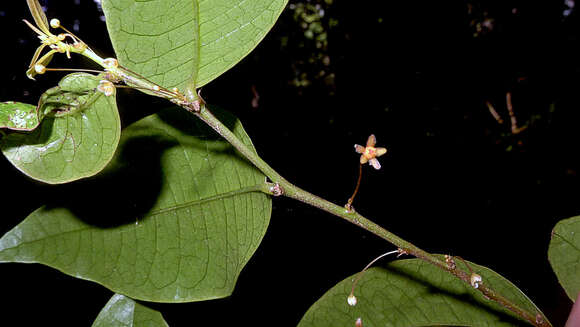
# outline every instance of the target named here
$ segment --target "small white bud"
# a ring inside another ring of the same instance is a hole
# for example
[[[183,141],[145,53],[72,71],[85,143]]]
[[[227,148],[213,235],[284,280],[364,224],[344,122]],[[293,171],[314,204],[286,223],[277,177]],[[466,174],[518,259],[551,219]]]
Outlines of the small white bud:
[[[355,294],[350,294],[347,299],[347,303],[351,306],[355,306],[357,303],[357,298],[353,295]]]
[[[44,74],[46,71],[46,67],[43,65],[38,63],[34,65],[34,69],[37,74]]]
[[[470,282],[471,286],[477,289],[482,281],[482,277],[479,275],[475,273],[472,273],[471,275]]]
[[[160,86],[159,85],[155,85],[151,88],[155,91],[159,91],[160,90]]]
[[[52,28],[56,28],[60,27],[60,21],[58,19],[54,18],[50,20],[50,25]]]

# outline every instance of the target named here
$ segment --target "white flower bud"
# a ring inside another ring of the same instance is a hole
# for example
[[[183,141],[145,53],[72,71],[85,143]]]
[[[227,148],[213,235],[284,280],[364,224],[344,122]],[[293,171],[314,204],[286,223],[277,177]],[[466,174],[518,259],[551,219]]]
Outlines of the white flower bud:
[[[56,28],[60,27],[60,21],[58,19],[54,18],[50,20],[50,25],[52,28]]]
[[[46,71],[46,67],[43,65],[38,63],[34,65],[34,69],[37,74],[44,74]]]
[[[355,306],[357,303],[357,298],[353,295],[355,294],[350,294],[347,299],[347,303],[351,306]]]
[[[479,275],[475,273],[472,273],[471,275],[470,282],[471,286],[477,289],[479,287],[479,283],[483,282],[482,281],[482,277]]]

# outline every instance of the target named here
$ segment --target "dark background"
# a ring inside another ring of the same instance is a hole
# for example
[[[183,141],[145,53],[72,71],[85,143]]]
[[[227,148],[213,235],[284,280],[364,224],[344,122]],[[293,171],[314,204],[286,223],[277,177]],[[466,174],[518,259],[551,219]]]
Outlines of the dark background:
[[[455,254],[492,268],[516,284],[546,313],[556,327],[563,325],[571,305],[551,270],[546,256],[551,230],[557,221],[580,213],[578,116],[580,71],[578,44],[579,22],[576,7],[568,15],[564,1],[384,1],[292,1],[266,39],[241,63],[202,89],[205,100],[234,112],[240,118],[261,156],[291,182],[340,205],[353,191],[359,163],[352,144],[363,144],[370,133],[376,134],[379,145],[390,149],[380,160],[384,167],[378,172],[365,165],[361,190],[354,204],[357,210],[391,231],[431,252]],[[335,217],[292,200],[277,197],[266,237],[240,277],[234,294],[228,299],[186,304],[153,304],[172,326],[209,325],[222,326],[234,317],[238,325],[295,325],[304,313],[326,290],[393,246]],[[21,326],[56,324],[88,327],[113,293],[94,283],[81,281],[40,265],[4,264],[1,271],[4,319],[18,319]],[[24,0],[0,3],[3,60],[0,99],[35,103],[42,91],[54,85],[62,75],[54,73],[39,77],[37,82],[28,80],[24,74],[38,41],[20,19],[31,19]],[[45,197],[59,188],[39,184],[18,173],[3,157],[0,166],[3,194],[0,233],[4,234],[42,203]],[[49,19],[56,16],[102,56],[114,56],[98,6],[94,1],[45,0]],[[145,96],[120,92],[121,109],[125,125],[157,107]],[[505,97],[511,91],[518,125],[528,127],[518,135],[511,132]],[[88,65],[82,60],[56,59],[53,67],[79,67]],[[497,124],[484,103],[491,101],[505,123]]]

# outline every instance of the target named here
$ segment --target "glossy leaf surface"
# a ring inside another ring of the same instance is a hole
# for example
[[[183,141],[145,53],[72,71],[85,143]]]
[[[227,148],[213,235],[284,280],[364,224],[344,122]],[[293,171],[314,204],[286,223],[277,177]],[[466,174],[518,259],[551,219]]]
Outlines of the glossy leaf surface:
[[[232,147],[192,115],[179,108],[172,108],[133,124],[124,130],[118,153],[110,167],[96,178],[73,185],[68,185],[44,206],[32,213],[20,224],[0,239],[0,262],[38,262],[53,267],[73,276],[98,282],[116,292],[139,300],[166,302],[185,302],[223,297],[231,294],[239,274],[255,251],[264,236],[271,213],[271,199],[256,189],[264,185],[265,177],[236,153]],[[223,113],[217,116],[246,143],[252,145],[240,123],[230,115]]]
[[[95,90],[101,78],[83,73],[69,74],[55,87],[44,93],[39,102],[38,113],[42,123],[30,133],[9,133],[0,139],[0,147],[3,153],[13,165],[25,174],[34,179],[52,184],[64,183],[91,176],[101,171],[113,157],[120,137],[121,126],[114,95],[107,97]]]
[[[177,87],[182,91],[191,91],[206,84],[232,67],[257,46],[274,24],[288,0],[214,0],[210,1],[194,0],[160,1],[104,0],[103,5],[110,37],[118,60],[124,66],[167,88]]]
[[[347,298],[351,291],[352,282],[356,275],[350,277],[337,284],[319,299],[308,311],[300,322],[299,327],[316,326],[354,326],[356,319],[360,317],[365,327],[378,326],[399,326],[403,327],[445,325],[458,326],[526,326],[525,322],[516,319],[504,309],[484,298],[478,291],[456,278],[456,277],[418,259],[408,259],[394,262],[383,268],[370,268],[358,283],[354,293],[358,300],[358,304],[352,307],[347,304]],[[536,312],[537,308],[520,290],[508,281],[491,270],[474,264],[469,265],[483,277],[483,282],[505,295],[515,303],[523,308]]]
[[[24,103],[8,101],[0,103],[0,128],[4,128],[13,130],[28,131],[32,130],[38,126],[39,121],[36,109],[36,106]]]
[[[115,294],[101,311],[91,327],[167,327],[168,325],[163,318],[160,312],[149,308],[125,296],[119,294]]]
[[[560,283],[572,301],[575,301],[580,291],[580,216],[571,218],[560,221],[553,229],[548,252],[548,257],[552,267]]]

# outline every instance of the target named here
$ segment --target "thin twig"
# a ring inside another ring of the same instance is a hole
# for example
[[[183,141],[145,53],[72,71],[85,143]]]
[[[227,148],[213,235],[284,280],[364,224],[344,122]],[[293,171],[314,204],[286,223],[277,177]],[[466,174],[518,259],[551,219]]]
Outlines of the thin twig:
[[[352,204],[356,195],[357,195],[358,191],[360,187],[362,176],[362,164],[359,164],[359,169],[358,178],[355,189],[351,197],[349,198],[345,207],[348,210],[352,210]]]
[[[374,264],[377,261],[386,256],[397,253],[400,253],[399,249],[398,249],[383,254],[377,257],[365,266],[357,276],[352,285],[351,292],[350,294],[353,295],[354,293],[355,288],[358,282],[362,277],[368,268]]]
[[[490,101],[486,101],[486,104],[490,113],[493,117],[499,124],[503,124],[503,120],[493,106]]]
[[[511,96],[511,92],[507,92],[506,95],[506,106],[510,117],[511,123],[511,130],[513,134],[517,134],[521,132],[526,129],[526,126],[519,128],[517,124],[517,121],[513,108]]]

